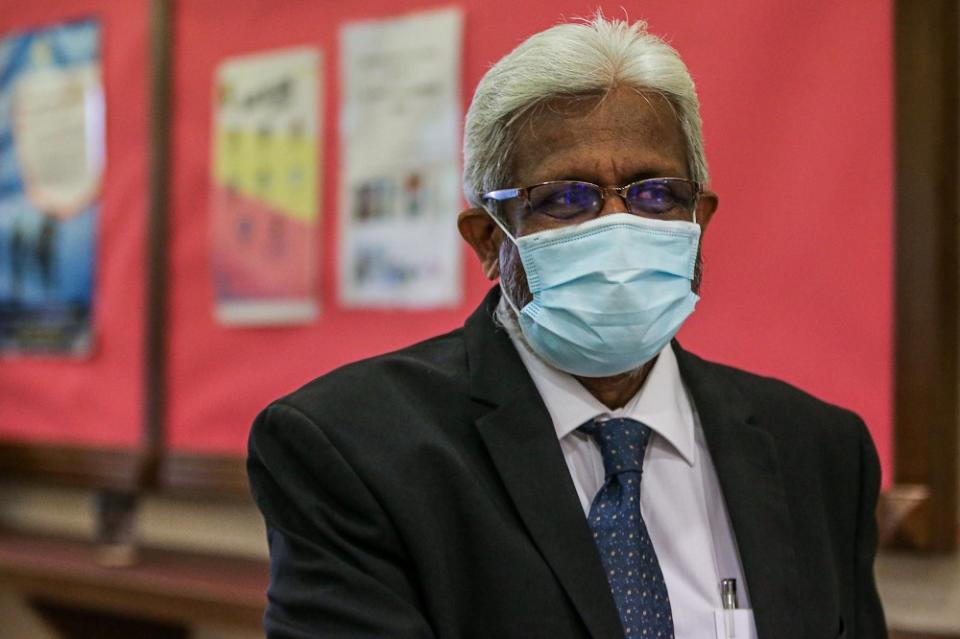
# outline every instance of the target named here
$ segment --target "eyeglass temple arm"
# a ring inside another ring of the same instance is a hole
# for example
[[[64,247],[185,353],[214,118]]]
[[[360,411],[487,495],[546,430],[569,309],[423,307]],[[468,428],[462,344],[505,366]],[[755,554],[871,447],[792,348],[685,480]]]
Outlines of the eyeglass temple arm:
[[[502,202],[511,199],[526,195],[527,188],[511,188],[492,191],[480,196],[483,209],[508,238],[516,244],[516,237],[508,230],[503,222],[499,218],[487,205],[488,201]]]

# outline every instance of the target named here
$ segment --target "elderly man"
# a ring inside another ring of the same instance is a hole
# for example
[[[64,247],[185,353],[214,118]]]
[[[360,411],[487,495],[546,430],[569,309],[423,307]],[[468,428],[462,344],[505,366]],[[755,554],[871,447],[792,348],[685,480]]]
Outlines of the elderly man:
[[[271,553],[271,580],[265,624],[269,637],[604,638],[629,637],[814,639],[886,637],[873,576],[879,463],[861,419],[780,382],[705,361],[683,350],[673,337],[698,300],[701,238],[718,205],[709,189],[695,86],[677,53],[640,24],[598,19],[561,25],[533,36],[492,67],[477,87],[464,129],[465,191],[472,208],[460,213],[459,228],[489,278],[501,280],[462,328],[400,351],[344,367],[279,400],[261,414],[251,433],[249,469],[253,492],[267,522]]]

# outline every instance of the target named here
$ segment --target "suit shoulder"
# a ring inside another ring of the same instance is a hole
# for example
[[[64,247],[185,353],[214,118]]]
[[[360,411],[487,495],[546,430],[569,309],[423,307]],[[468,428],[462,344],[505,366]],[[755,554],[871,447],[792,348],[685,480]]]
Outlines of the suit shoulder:
[[[738,397],[747,411],[747,422],[772,437],[782,462],[801,476],[818,467],[833,481],[841,471],[857,472],[862,450],[873,450],[872,439],[862,419],[855,413],[845,408],[825,401],[782,380],[749,372],[730,366],[699,360],[698,365],[710,370],[709,379],[722,386],[720,394]]]
[[[791,417],[808,420],[813,417],[833,423],[862,424],[861,418],[854,412],[846,408],[826,401],[794,385],[780,379],[751,372],[724,364],[713,362],[691,355],[699,360],[702,365],[712,368],[716,374],[730,381],[751,404],[754,408],[763,413],[774,413],[784,418]]]
[[[317,378],[273,403],[294,408],[308,415],[316,415],[321,411],[327,415],[338,407],[359,411],[375,403],[378,409],[416,402],[416,398],[433,393],[451,393],[465,386],[467,374],[467,357],[461,328],[394,351],[347,364]]]

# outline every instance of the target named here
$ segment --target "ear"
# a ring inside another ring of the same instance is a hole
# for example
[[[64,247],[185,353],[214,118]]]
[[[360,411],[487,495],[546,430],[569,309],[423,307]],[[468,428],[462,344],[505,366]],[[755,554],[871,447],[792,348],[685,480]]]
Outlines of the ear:
[[[462,211],[458,218],[458,228],[462,237],[473,249],[481,263],[485,275],[488,279],[493,280],[499,277],[499,250],[503,237],[502,231],[483,209],[475,207]]]
[[[698,200],[696,218],[701,227],[701,232],[705,232],[710,221],[719,204],[719,200],[717,194],[711,191],[704,191],[700,196]]]

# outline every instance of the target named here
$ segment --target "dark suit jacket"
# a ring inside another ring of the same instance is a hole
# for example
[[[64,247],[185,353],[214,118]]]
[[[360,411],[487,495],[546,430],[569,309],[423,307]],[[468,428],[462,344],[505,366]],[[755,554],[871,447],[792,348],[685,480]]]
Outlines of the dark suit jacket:
[[[550,418],[533,383],[507,335],[490,320],[500,293],[495,288],[463,328],[393,353],[351,364],[316,380],[268,407],[257,419],[251,432],[248,468],[254,496],[266,519],[271,555],[271,575],[265,624],[269,638],[343,637],[528,639],[623,638],[618,614]],[[681,373],[694,399],[732,521],[761,639],[878,639],[887,635],[872,572],[877,538],[874,515],[880,468],[870,436],[858,416],[820,401],[784,383],[705,361],[675,345]]]

